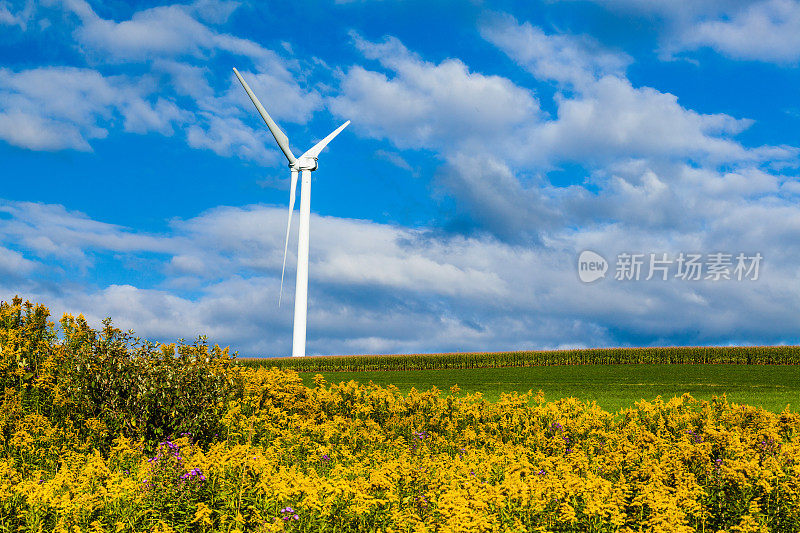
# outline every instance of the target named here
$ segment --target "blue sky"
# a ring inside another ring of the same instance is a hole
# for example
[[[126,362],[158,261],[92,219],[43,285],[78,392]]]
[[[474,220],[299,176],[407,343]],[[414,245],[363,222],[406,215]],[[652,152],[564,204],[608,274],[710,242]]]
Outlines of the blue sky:
[[[799,174],[800,120],[800,2],[790,0],[666,2],[633,0],[518,2],[234,2],[207,0],[185,3],[0,0],[0,299],[22,296],[49,305],[54,313],[83,313],[96,325],[105,316],[143,336],[165,342],[204,335],[245,355],[284,355],[290,353],[296,234],[292,233],[283,306],[277,306],[288,198],[287,164],[231,71],[236,66],[285,132],[298,155],[345,120],[353,122],[323,153],[313,178],[308,333],[309,354],[394,353],[616,346],[798,343],[800,332]],[[608,262],[606,277],[585,284],[578,275],[578,255],[589,249]],[[677,276],[679,254],[698,254],[707,269],[697,281]],[[735,279],[736,254],[761,258],[758,275]],[[712,253],[730,254],[729,279],[707,275]],[[624,277],[619,257],[625,253],[643,257],[641,279]],[[667,279],[647,275],[652,253],[671,261]]]

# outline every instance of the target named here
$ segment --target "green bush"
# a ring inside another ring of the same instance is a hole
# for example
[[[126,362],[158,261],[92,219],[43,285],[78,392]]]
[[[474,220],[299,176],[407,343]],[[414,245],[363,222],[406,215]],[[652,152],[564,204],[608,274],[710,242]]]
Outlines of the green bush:
[[[216,345],[209,347],[205,337],[199,337],[196,342],[161,345],[140,339],[113,326],[110,319],[104,320],[100,331],[92,329],[82,316],[65,315],[60,322],[63,340],[59,339],[46,307],[15,299],[10,303],[0,302],[0,378],[5,388],[15,390],[25,412],[36,412],[48,418],[56,426],[75,428],[79,435],[99,448],[107,449],[115,437],[122,435],[136,440],[143,439],[148,449],[153,449],[162,441],[185,433],[198,443],[209,443],[219,434],[221,414],[230,400],[241,397],[243,385],[238,373],[231,370],[235,356]],[[7,440],[20,419],[6,416],[4,432]]]

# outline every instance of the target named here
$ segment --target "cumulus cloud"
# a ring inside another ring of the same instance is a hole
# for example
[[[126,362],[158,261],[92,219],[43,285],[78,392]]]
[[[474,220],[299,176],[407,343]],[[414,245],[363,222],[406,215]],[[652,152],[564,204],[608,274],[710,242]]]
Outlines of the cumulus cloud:
[[[707,47],[733,59],[754,60],[783,64],[796,64],[800,58],[800,40],[797,29],[800,24],[800,3],[796,0],[761,0],[750,2],[743,2],[735,0],[705,0],[692,2],[651,1],[641,0],[593,0],[597,3],[625,14],[656,15],[663,24],[661,50],[663,58],[670,58],[679,53]]]
[[[779,148],[750,151],[731,138],[751,124],[751,120],[739,119],[723,114],[701,114],[681,106],[676,96],[647,87],[636,88],[627,79],[605,75],[575,97],[557,96],[557,116],[554,120],[545,122],[533,133],[532,150],[539,150],[544,158],[606,162],[629,157],[690,158],[701,161],[727,162],[762,158],[761,153],[788,158],[794,155],[792,150]]]
[[[265,149],[266,135],[262,132],[257,132],[243,123],[239,118],[225,117],[220,117],[212,113],[202,115],[204,120],[203,124],[193,124],[187,127],[186,133],[188,145],[193,148],[208,149],[221,156],[226,157],[237,155],[255,161],[274,163],[278,161],[275,153]]]
[[[755,60],[778,63],[797,63],[800,57],[800,2],[791,0],[767,0],[750,4],[722,20],[703,20],[685,28],[682,33],[681,46],[685,49],[692,49],[707,46],[725,55],[736,59]]]
[[[687,224],[679,210],[700,205],[715,195],[740,196],[749,188],[757,189],[775,177],[757,168],[762,162],[795,161],[798,149],[786,146],[745,147],[734,138],[752,124],[752,120],[723,114],[702,114],[682,106],[676,96],[650,87],[635,87],[623,74],[629,57],[608,52],[592,41],[579,36],[549,35],[527,23],[520,23],[499,14],[483,26],[482,33],[539,80],[568,84],[570,90],[556,92],[554,117],[542,115],[532,92],[503,78],[484,76],[450,60],[437,64],[424,61],[392,37],[376,43],[354,35],[355,46],[368,58],[377,60],[383,72],[355,66],[344,75],[341,94],[330,101],[330,109],[343,116],[357,113],[362,135],[388,139],[398,147],[436,149],[445,161],[436,178],[437,191],[455,200],[457,231],[484,231],[507,242],[539,242],[543,233],[565,224],[593,224],[598,218],[656,228]],[[588,169],[587,183],[558,188],[550,186],[544,173],[563,162],[580,164]],[[487,86],[494,92],[491,100],[514,113],[481,112],[474,102],[486,99]],[[688,162],[706,170],[706,181],[684,180]],[[723,177],[715,168],[730,164],[743,169]],[[675,192],[681,186],[688,186],[686,195]],[[712,187],[722,179],[724,185]]]
[[[0,273],[8,279],[19,280],[33,272],[39,265],[37,262],[29,260],[17,251],[0,246]]]
[[[471,223],[471,229],[488,232],[507,242],[536,242],[543,231],[550,230],[564,223],[563,214],[559,211],[556,199],[558,193],[540,180],[534,180],[526,186],[505,162],[488,155],[460,153],[449,158],[448,164],[439,172],[437,183],[455,198],[460,216],[467,218]]]
[[[135,12],[129,20],[118,22],[101,18],[83,0],[71,0],[67,6],[82,20],[74,35],[88,54],[113,62],[151,62],[153,70],[165,74],[178,96],[189,97],[197,113],[184,125],[190,147],[211,150],[221,156],[237,156],[264,163],[274,163],[274,151],[266,148],[264,129],[249,100],[229,71],[217,86],[212,85],[213,73],[205,65],[208,58],[220,53],[229,53],[244,59],[245,65],[239,67],[254,91],[265,99],[265,103],[276,120],[305,124],[322,104],[320,95],[313,89],[302,89],[298,83],[298,65],[253,41],[218,32],[198,19],[202,17],[213,22],[224,20],[236,7],[236,3],[200,2],[190,5],[163,6]],[[279,93],[282,98],[274,100],[264,98]]]
[[[480,26],[481,36],[502,50],[513,59],[530,70],[537,78],[571,84],[581,87],[606,75],[622,75],[628,65],[632,62],[632,58],[624,53],[605,50],[599,43],[587,36],[576,36],[561,34],[547,34],[540,28],[533,26],[527,22],[520,24],[508,14],[495,14]]]
[[[704,163],[793,159],[798,152],[789,146],[746,148],[733,138],[753,123],[750,119],[721,114],[703,114],[681,106],[676,96],[650,87],[635,87],[622,73],[630,58],[603,50],[588,38],[547,34],[527,23],[519,24],[510,17],[498,15],[482,27],[482,34],[541,81],[552,80],[570,85],[571,91],[555,93],[556,116],[548,117],[541,112],[533,92],[500,77],[471,72],[462,62],[449,59],[437,65],[420,59],[393,37],[374,44],[354,34],[355,44],[368,59],[376,59],[385,72],[354,66],[343,77],[340,95],[329,100],[329,108],[338,115],[353,118],[356,130],[372,138],[387,139],[400,148],[437,150],[448,161],[464,153],[501,159],[518,167],[533,165],[543,168],[566,161],[597,166],[628,158],[690,159]]]
[[[363,221],[312,215],[314,237],[310,269],[314,270],[314,283],[367,287],[374,286],[421,293],[475,295],[499,295],[507,290],[502,282],[490,273],[470,268],[465,262],[454,264],[414,253],[414,244],[427,242],[423,232]],[[191,240],[206,242],[211,253],[199,250],[181,255],[180,262],[185,268],[197,272],[216,272],[218,263],[234,270],[244,268],[261,274],[279,272],[282,262],[286,211],[282,208],[253,207],[246,208],[219,208],[189,220],[173,222],[174,229]],[[438,254],[445,256],[448,252],[448,246],[459,247],[458,240],[439,247]],[[291,245],[289,251],[290,267],[295,255]],[[225,261],[224,257],[235,257],[235,264]],[[296,222],[292,240],[296,241]]]
[[[189,146],[212,151],[224,157],[234,156],[269,164],[276,161],[274,150],[267,148],[265,129],[230,71],[219,74],[208,67],[208,60],[217,54],[232,54],[242,61],[240,68],[255,91],[263,96],[276,120],[305,124],[322,105],[322,99],[317,90],[300,88],[299,65],[252,41],[216,31],[211,25],[225,21],[236,8],[236,2],[199,1],[188,5],[168,5],[134,12],[129,20],[118,21],[102,18],[84,0],[66,0],[62,7],[78,21],[72,34],[93,68],[47,67],[16,72],[6,69],[0,71],[0,139],[19,147],[37,150],[72,149],[90,151],[94,140],[103,138],[116,129],[141,134],[153,132],[170,137],[177,130],[185,134]],[[144,69],[140,76],[104,75],[103,71],[123,62],[127,67]],[[0,4],[0,21],[17,23],[21,15],[12,16],[4,4]],[[282,97],[273,102],[267,97],[279,93]]]
[[[449,59],[437,64],[425,61],[413,54],[397,38],[389,37],[378,43],[369,42],[354,33],[354,42],[367,58],[377,60],[390,74],[369,70],[360,66],[351,66],[342,79],[339,95],[329,99],[328,106],[336,115],[353,119],[353,128],[372,137],[389,139],[396,147],[433,150],[446,153],[456,147],[463,149],[474,147],[481,150],[500,149],[517,128],[523,126],[538,114],[538,102],[528,90],[517,86],[505,78],[472,72],[459,59]]]
[[[682,17],[692,18],[700,16],[709,16],[725,12],[744,4],[739,0],[699,0],[681,5],[669,0],[595,0],[595,2],[611,9],[627,13],[636,12],[650,14],[654,13],[665,18]]]
[[[505,243],[487,235],[460,237],[367,221],[312,215],[311,281],[309,305],[309,348],[311,353],[401,353],[443,350],[512,349],[631,344],[743,342],[788,342],[797,337],[799,292],[795,284],[798,247],[784,246],[790,234],[799,235],[800,211],[793,202],[770,196],[752,204],[721,198],[718,204],[692,214],[709,227],[696,231],[664,227],[633,227],[617,221],[572,228],[563,224],[546,231],[536,247]],[[78,248],[88,260],[112,253],[118,262],[126,257],[156,254],[163,280],[152,285],[123,283],[94,287],[34,281],[12,287],[0,281],[3,294],[20,292],[50,304],[56,312],[84,312],[96,323],[111,315],[119,325],[151,338],[167,341],[204,334],[247,355],[286,354],[291,348],[291,294],[277,307],[285,209],[262,206],[217,208],[189,219],[172,221],[166,234],[150,235],[107,224],[57,206],[5,202],[1,241],[19,250],[16,264],[45,267],[52,256]],[[642,253],[692,251],[761,252],[765,261],[758,281],[649,281],[625,282],[612,280],[615,256],[622,251]],[[584,248],[598,251],[612,263],[608,279],[589,285],[579,282],[576,272],[577,256]],[[652,170],[639,186],[659,195],[658,175]],[[200,280],[196,285],[176,285],[181,278]],[[290,254],[288,280],[293,278],[294,253]],[[779,220],[786,230],[773,231]],[[775,190],[765,182],[761,190]],[[753,316],[769,317],[754,322]]]
[[[16,72],[9,69],[0,69],[0,138],[14,145],[35,150],[55,150],[64,149],[91,150],[90,140],[105,137],[115,121],[121,122],[123,130],[136,133],[158,132],[163,135],[172,135],[174,123],[181,119],[181,112],[174,103],[151,94],[151,89],[145,85],[136,83],[124,76],[104,76],[95,70],[70,67],[44,67]]]
[[[9,202],[5,201],[0,204],[0,213],[7,215],[0,219],[0,237],[3,241],[15,243],[37,257],[63,259],[79,265],[89,265],[91,261],[86,252],[97,250],[117,252],[158,252],[163,253],[171,249],[167,241],[151,236],[141,235],[119,226],[92,220],[83,213],[70,211],[60,205],[44,204],[32,202]]]
[[[58,206],[9,202],[3,209],[10,217],[0,229],[1,238],[17,243],[31,256],[44,261],[53,256],[87,261],[104,252],[122,252],[127,255],[169,252],[162,263],[166,276],[195,276],[203,279],[200,302],[174,296],[167,280],[164,287],[147,288],[116,284],[84,295],[69,293],[75,300],[71,302],[61,293],[47,295],[61,311],[90,304],[96,319],[112,315],[125,326],[135,327],[140,333],[160,338],[186,336],[187,330],[236,341],[248,349],[267,351],[286,344],[284,340],[261,344],[265,329],[288,326],[292,317],[277,308],[277,290],[285,210],[276,208],[220,208],[186,221],[172,221],[172,235],[131,235],[129,229],[97,222]],[[345,314],[358,315],[362,306],[369,312],[355,322],[365,327],[381,320],[382,314],[370,304],[369,293],[383,294],[379,299],[398,292],[409,294],[412,300],[437,295],[482,300],[501,296],[509,290],[495,274],[480,266],[470,266],[469,256],[475,254],[474,243],[462,240],[454,243],[427,242],[422,232],[361,221],[313,216],[314,242],[311,267],[317,292],[312,294],[312,317],[320,317],[320,331],[329,336],[341,325],[342,315],[331,316],[331,309],[342,309]],[[383,331],[418,343],[410,331],[400,329],[401,309],[397,310],[394,324]],[[399,339],[379,341],[380,332],[373,330],[361,346],[386,348]],[[334,296],[344,290],[357,295],[350,304]],[[249,317],[242,310],[261,308],[268,312]],[[354,342],[353,335],[345,339],[340,329],[338,343]],[[32,287],[29,293],[40,294],[47,288]],[[318,303],[338,299],[334,308]],[[430,319],[426,312],[417,309],[418,316]],[[391,297],[399,307],[401,300]]]
[[[725,162],[748,160],[792,159],[797,151],[787,147],[746,148],[732,138],[751,125],[753,120],[722,114],[700,114],[679,104],[677,96],[649,87],[635,87],[623,74],[630,57],[606,51],[585,36],[549,35],[525,22],[520,24],[510,17],[498,15],[482,27],[482,35],[540,80],[553,80],[571,85],[575,89],[568,94],[558,92],[556,96],[557,116],[552,120],[540,121],[527,138],[529,161],[563,160],[582,161],[596,164],[634,157],[690,158],[696,161]]]
[[[0,2],[0,25],[13,26],[17,26],[23,31],[27,31],[27,26],[35,10],[35,3],[31,0],[26,1],[24,7],[12,11],[13,7],[8,1],[4,0]]]
[[[275,117],[303,124],[320,105],[320,96],[315,90],[305,91],[298,86],[298,65],[253,41],[218,32],[197,19],[198,14],[222,10],[220,17],[236,8],[234,3],[201,2],[190,5],[174,5],[157,7],[135,12],[129,20],[118,22],[102,18],[93,11],[90,5],[82,0],[69,0],[66,5],[79,17],[81,24],[75,31],[76,40],[83,46],[85,52],[102,57],[103,62],[152,62],[155,70],[169,74],[179,93],[196,99],[198,106],[207,111],[213,110],[225,115],[225,107],[249,101],[227,70],[223,96],[217,97],[209,84],[209,71],[205,64],[211,55],[229,53],[244,59],[247,64],[239,67],[255,92],[262,94],[281,94],[281,99],[270,103],[270,110]],[[202,61],[202,65],[192,63],[197,60]]]
[[[197,0],[191,4],[190,9],[197,14],[198,17],[209,24],[220,24],[226,22],[242,3],[237,1],[215,0]]]
[[[83,0],[66,0],[64,5],[81,20],[81,24],[75,31],[75,38],[91,53],[102,54],[106,61],[145,60],[163,57],[178,57],[182,56],[203,57],[218,50],[246,56],[255,62],[272,66],[276,61],[274,53],[249,40],[214,31],[196,18],[197,14],[203,14],[217,20],[221,19],[225,12],[216,10],[208,4],[160,6],[135,12],[129,20],[117,22],[99,17],[89,4]]]
[[[160,59],[153,64],[156,71],[164,73],[177,96],[189,98],[196,112],[185,126],[189,147],[211,150],[219,155],[227,157],[234,156],[267,164],[273,164],[283,161],[270,135],[249,99],[231,72],[230,79],[223,81],[220,88],[212,87],[212,74],[207,67],[194,65],[170,59]],[[274,119],[283,123],[306,124],[322,104],[322,99],[315,90],[302,90],[293,76],[282,66],[267,73],[252,72],[244,68],[240,70],[250,86],[258,95]],[[269,96],[277,94],[282,97],[274,100]]]

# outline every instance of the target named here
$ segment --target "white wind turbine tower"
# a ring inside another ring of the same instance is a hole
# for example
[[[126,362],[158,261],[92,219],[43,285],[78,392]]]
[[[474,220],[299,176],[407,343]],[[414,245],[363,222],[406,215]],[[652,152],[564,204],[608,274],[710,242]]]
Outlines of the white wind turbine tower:
[[[297,267],[296,290],[294,313],[292,357],[305,357],[307,308],[309,234],[311,173],[318,168],[317,160],[320,153],[332,139],[338,135],[351,121],[344,123],[322,140],[297,158],[291,152],[287,137],[269,115],[235,67],[234,72],[265,122],[288,161],[291,172],[289,210],[281,282],[281,296],[291,221],[295,200],[295,195],[298,172],[302,175]]]

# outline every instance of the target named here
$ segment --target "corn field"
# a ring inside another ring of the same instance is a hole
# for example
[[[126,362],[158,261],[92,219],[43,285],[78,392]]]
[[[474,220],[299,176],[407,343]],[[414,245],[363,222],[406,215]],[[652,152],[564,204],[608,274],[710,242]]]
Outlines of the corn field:
[[[504,367],[523,367],[557,365],[618,364],[800,364],[800,346],[757,346],[753,347],[667,347],[588,349],[483,353],[461,353],[390,355],[326,356],[237,359],[239,364],[256,367],[260,366],[290,369],[300,372],[322,372],[345,371],[351,372],[405,370],[462,369]]]

